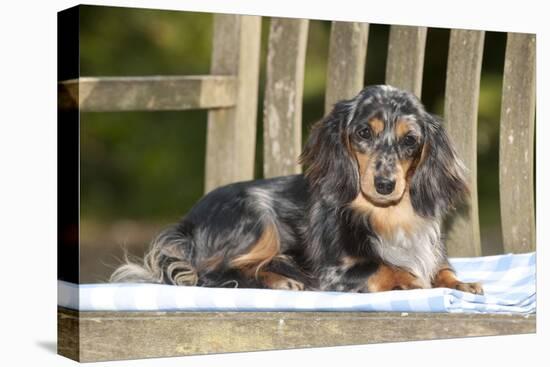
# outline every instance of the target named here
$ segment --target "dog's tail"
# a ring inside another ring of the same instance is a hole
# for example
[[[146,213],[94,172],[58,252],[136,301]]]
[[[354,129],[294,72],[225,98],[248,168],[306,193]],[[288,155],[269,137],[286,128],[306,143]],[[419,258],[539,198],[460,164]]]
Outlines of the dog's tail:
[[[149,283],[158,283],[193,286],[197,284],[198,280],[198,275],[197,271],[191,262],[189,254],[192,246],[192,239],[187,235],[178,230],[177,226],[168,229],[159,234],[152,242],[147,253],[141,261],[132,259],[128,256],[126,249],[124,257],[125,263],[116,269],[110,277],[110,282]]]

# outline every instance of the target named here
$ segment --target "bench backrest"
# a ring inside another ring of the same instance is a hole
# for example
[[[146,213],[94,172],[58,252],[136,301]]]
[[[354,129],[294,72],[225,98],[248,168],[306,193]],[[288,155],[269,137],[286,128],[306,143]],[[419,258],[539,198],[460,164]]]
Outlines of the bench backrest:
[[[252,179],[254,175],[261,25],[261,17],[217,14],[214,18],[214,27],[211,75],[199,76],[81,78],[60,83],[60,107],[78,107],[82,111],[108,111],[208,109],[205,191],[231,182]],[[503,80],[500,131],[500,196],[504,252],[526,252],[535,250],[534,153],[535,74],[535,35],[508,33]],[[302,147],[302,102],[308,23],[305,19],[271,18],[269,28],[266,87],[263,104],[264,146],[263,171],[265,178],[302,172],[297,160]],[[444,119],[446,127],[469,172],[468,178],[472,194],[470,201],[453,220],[448,231],[447,248],[451,256],[481,256],[477,187],[477,122],[480,80],[484,41],[484,31],[451,29],[445,90]],[[363,87],[369,27],[368,23],[332,22],[329,48],[325,102],[326,112],[338,100],[354,97]],[[386,83],[421,95],[427,27],[391,26],[386,67]]]

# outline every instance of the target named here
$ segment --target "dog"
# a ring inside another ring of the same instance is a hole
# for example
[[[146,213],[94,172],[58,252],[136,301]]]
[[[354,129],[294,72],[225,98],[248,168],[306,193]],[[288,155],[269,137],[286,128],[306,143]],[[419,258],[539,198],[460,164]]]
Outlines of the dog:
[[[483,291],[481,284],[460,282],[448,261],[441,234],[442,221],[449,212],[469,194],[464,167],[443,128],[441,119],[427,112],[421,102],[411,93],[386,85],[367,86],[354,98],[338,102],[327,116],[314,125],[299,161],[307,167],[304,174],[235,183],[218,188],[204,196],[181,221],[161,233],[152,243],[142,263],[128,262],[115,270],[111,277],[112,282],[146,282],[209,287],[227,287],[356,292],[375,292],[395,290],[445,287],[481,295]]]

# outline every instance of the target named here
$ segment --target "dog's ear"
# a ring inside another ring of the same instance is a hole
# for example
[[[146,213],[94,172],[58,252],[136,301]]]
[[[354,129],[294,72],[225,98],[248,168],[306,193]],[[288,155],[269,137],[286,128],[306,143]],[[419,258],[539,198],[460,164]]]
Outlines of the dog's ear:
[[[465,169],[463,165],[443,128],[441,119],[426,112],[424,131],[424,143],[420,159],[411,181],[410,191],[413,208],[423,216],[440,216],[444,214],[460,201],[465,199],[469,192],[464,176]]]
[[[359,179],[356,161],[351,152],[350,144],[346,129],[348,123],[353,117],[357,100],[353,100],[342,101],[336,104],[333,109],[327,116],[312,127],[308,140],[300,157],[300,163],[306,165],[305,175],[314,191],[332,206],[342,206],[352,201],[359,194]]]

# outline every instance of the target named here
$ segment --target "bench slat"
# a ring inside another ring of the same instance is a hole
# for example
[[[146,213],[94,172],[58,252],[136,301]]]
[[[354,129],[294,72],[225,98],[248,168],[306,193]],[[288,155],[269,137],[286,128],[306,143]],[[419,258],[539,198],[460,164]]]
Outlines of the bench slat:
[[[209,192],[216,187],[233,182],[252,179],[254,175],[254,164],[256,137],[256,125],[258,90],[259,64],[261,25],[261,18],[257,16],[246,16],[215,14],[214,19],[214,29],[211,74],[237,76],[237,85],[236,106],[227,108],[210,109],[208,115],[205,185],[205,192]]]
[[[58,348],[60,354],[84,362],[138,358],[173,356],[312,347],[319,347],[462,337],[535,333],[536,315],[465,314],[360,312],[79,312],[58,308],[59,337]],[[79,339],[79,346],[73,343]]]
[[[471,192],[471,197],[468,203],[459,208],[449,224],[447,246],[449,256],[481,256],[481,250],[478,207],[477,182],[477,123],[480,79],[484,40],[484,32],[479,31],[452,29],[450,38],[444,108],[445,126],[452,142],[468,170],[468,182]]]
[[[367,23],[345,22],[333,21],[331,29],[328,64],[327,69],[327,83],[325,95],[325,113],[329,112],[334,104],[340,100],[352,98],[363,88],[368,37],[369,26]]]
[[[263,164],[264,178],[300,173],[302,167],[296,162],[301,150],[302,127],[302,102],[304,75],[308,28],[309,22],[305,19],[271,18],[268,45],[266,86],[264,101],[264,160]]]
[[[531,34],[508,33],[504,70],[501,115],[500,146],[500,191],[503,243],[505,252],[523,253],[535,250],[535,214],[534,191],[534,131],[535,109],[535,36]]]
[[[410,91],[420,98],[421,95],[422,80],[424,61],[424,57],[427,31],[427,27],[401,26],[391,26],[388,47],[388,54],[386,68],[386,83],[398,88]]]
[[[59,93],[59,108],[64,109],[74,109],[78,108],[83,112],[135,111],[176,110],[203,109],[234,106],[237,82],[235,77],[227,76],[203,75],[201,76],[158,76],[136,77],[84,77],[60,82],[58,87]]]

